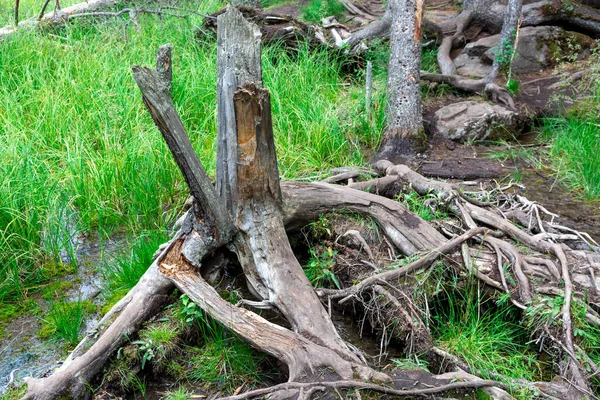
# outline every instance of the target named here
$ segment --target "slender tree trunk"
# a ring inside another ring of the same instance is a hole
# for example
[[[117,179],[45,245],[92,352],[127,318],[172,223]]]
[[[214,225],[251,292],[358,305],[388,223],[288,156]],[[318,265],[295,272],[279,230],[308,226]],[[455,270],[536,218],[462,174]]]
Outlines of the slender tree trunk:
[[[19,12],[20,0],[15,0],[14,20],[14,22],[15,26],[18,26],[19,20]]]
[[[422,125],[422,110],[419,85],[420,77],[421,27],[423,12],[424,0],[391,0],[389,4],[391,15],[391,50],[388,74],[387,88],[388,92],[387,127],[383,144],[375,158],[393,160],[399,157],[423,150],[425,145],[425,136]]]
[[[507,6],[507,10],[502,28],[501,35],[496,56],[493,63],[492,72],[483,80],[486,84],[494,81],[499,76],[503,69],[509,69],[514,57],[516,41],[520,24],[523,0],[510,0]]]

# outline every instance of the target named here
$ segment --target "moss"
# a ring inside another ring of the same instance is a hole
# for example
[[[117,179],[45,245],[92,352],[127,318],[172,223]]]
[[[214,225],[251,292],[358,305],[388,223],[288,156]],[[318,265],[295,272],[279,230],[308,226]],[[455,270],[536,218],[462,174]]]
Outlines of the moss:
[[[566,62],[573,62],[577,60],[579,55],[583,50],[588,49],[594,46],[594,41],[589,37],[581,33],[562,30],[558,36],[559,37],[553,36],[547,40],[540,42],[539,46],[547,46],[551,65],[555,65]]]
[[[33,315],[37,315],[41,313],[41,309],[37,303],[33,299],[29,299],[24,302],[19,304],[2,304],[2,307],[0,309],[0,340],[2,340],[6,334],[6,328],[13,320],[22,316],[26,314]]]
[[[50,301],[55,300],[59,300],[64,298],[67,291],[73,287],[73,282],[68,280],[64,281],[56,281],[52,282],[46,286],[42,291],[42,296],[44,300]]]
[[[427,149],[427,136],[425,132],[425,129],[421,126],[415,134],[410,137],[410,146],[414,151],[418,153],[425,152]]]
[[[75,273],[75,269],[74,265],[55,262],[48,262],[43,265],[43,269],[45,277],[49,279],[52,278],[56,278]]]
[[[52,337],[52,336],[55,332],[55,327],[48,323],[44,323],[40,329],[37,334],[40,339],[42,339],[46,340]]]

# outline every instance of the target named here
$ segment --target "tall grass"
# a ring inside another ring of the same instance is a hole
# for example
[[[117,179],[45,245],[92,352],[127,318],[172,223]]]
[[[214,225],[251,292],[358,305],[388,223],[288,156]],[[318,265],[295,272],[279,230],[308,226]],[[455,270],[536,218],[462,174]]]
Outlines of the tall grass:
[[[585,91],[586,96],[578,101],[563,117],[545,119],[542,129],[542,139],[551,142],[550,154],[553,166],[557,172],[558,178],[573,188],[582,191],[586,198],[593,200],[600,200],[600,74],[600,52],[597,48],[592,55],[590,65],[592,70],[587,79],[582,80],[581,86]]]
[[[108,307],[119,299],[135,286],[141,277],[152,263],[152,259],[153,255],[161,244],[167,241],[168,237],[166,230],[154,230],[142,233],[132,244],[129,254],[119,254],[112,257],[106,261],[106,266],[102,272],[105,283],[105,296],[108,301]]]
[[[170,41],[174,46],[174,101],[197,152],[210,174],[214,174],[216,117],[216,45],[213,40],[197,41],[194,35],[203,18],[194,14],[186,19],[139,15],[139,27],[127,26],[119,19],[92,21],[76,20],[51,32],[22,31],[6,39],[0,47],[0,257],[0,302],[16,302],[26,296],[30,289],[49,279],[44,269],[45,261],[59,261],[57,253],[65,243],[51,238],[65,231],[65,214],[71,215],[78,230],[85,232],[97,231],[106,236],[118,230],[120,234],[132,236],[141,231],[163,230],[173,222],[187,190],[167,148],[144,107],[130,72],[130,65],[152,65],[159,45]],[[383,124],[383,96],[375,102],[372,122],[363,118],[364,97],[361,83],[340,73],[344,60],[342,56],[301,48],[297,53],[289,53],[275,46],[264,49],[263,64],[264,85],[271,91],[277,148],[282,176],[289,178],[318,174],[334,166],[365,163],[360,149],[377,145]],[[214,0],[200,3],[197,10],[208,14],[222,5]]]
[[[453,354],[459,354],[464,361],[473,368],[482,371],[484,378],[492,378],[487,373],[492,371],[500,373],[506,376],[534,381],[541,379],[545,366],[539,361],[536,353],[528,343],[530,339],[528,331],[520,323],[520,312],[505,305],[498,305],[490,301],[484,302],[475,282],[469,282],[465,286],[449,289],[454,285],[448,284],[444,286],[445,293],[434,304],[432,331],[438,345]]]
[[[551,142],[550,154],[554,168],[559,177],[568,185],[577,190],[581,190],[587,199],[600,200],[600,115],[598,111],[600,106],[600,84],[594,100],[584,105],[579,109],[570,113],[564,118],[558,118],[546,119],[543,128],[543,137]]]
[[[58,302],[53,304],[49,312],[42,320],[46,323],[39,334],[44,338],[48,338],[52,341],[57,341],[62,340],[68,345],[75,346],[79,341],[80,332],[84,324],[86,316],[94,307],[92,303],[88,301],[76,301],[74,302]]]

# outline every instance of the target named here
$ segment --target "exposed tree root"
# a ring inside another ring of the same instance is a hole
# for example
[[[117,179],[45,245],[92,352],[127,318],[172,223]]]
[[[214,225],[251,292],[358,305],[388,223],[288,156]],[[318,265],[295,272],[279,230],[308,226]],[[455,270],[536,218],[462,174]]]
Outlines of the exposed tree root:
[[[223,397],[219,400],[240,400],[266,396],[278,392],[287,392],[284,398],[290,398],[300,393],[304,390],[308,390],[315,387],[337,389],[361,389],[370,390],[394,396],[413,398],[429,397],[433,395],[460,390],[467,390],[490,387],[497,387],[506,389],[506,386],[498,382],[483,380],[467,382],[460,382],[450,383],[431,388],[401,390],[374,384],[351,380],[349,381],[319,382],[309,383],[300,383],[294,382],[282,384],[263,389],[248,392],[235,396]],[[304,399],[309,398],[301,395],[299,398]]]
[[[452,201],[454,205],[454,210],[472,230],[476,228],[478,222],[504,233],[516,241],[541,254],[552,254],[560,265],[560,272],[552,260],[547,260],[540,257],[524,257],[511,243],[490,236],[483,239],[497,252],[499,266],[503,257],[508,258],[512,264],[514,275],[518,282],[518,304],[530,304],[535,301],[531,288],[531,282],[526,273],[538,272],[546,279],[547,283],[553,282],[557,285],[560,277],[564,285],[564,291],[560,291],[564,297],[564,302],[562,314],[562,337],[561,342],[568,354],[575,354],[571,312],[571,302],[574,295],[574,290],[569,265],[565,251],[560,244],[547,241],[544,237],[534,236],[527,232],[518,228],[507,220],[500,214],[473,204],[465,200],[465,196],[461,195],[457,189],[451,185],[432,181],[410,170],[405,166],[396,166],[388,162],[383,161],[378,163],[377,168],[386,171],[387,175],[395,176],[421,194],[435,193],[441,198]],[[564,378],[573,383],[576,389],[586,394],[590,391],[586,376],[587,374],[575,357],[570,357],[567,361],[567,370]],[[506,280],[502,278],[502,287],[509,292]]]
[[[329,289],[320,289],[316,292],[321,296],[326,296],[335,299],[342,299],[338,302],[342,304],[366,289],[377,284],[385,284],[393,280],[398,279],[412,272],[428,266],[441,256],[452,252],[464,242],[474,236],[485,232],[486,228],[475,228],[468,231],[464,234],[445,243],[441,246],[431,251],[424,256],[413,262],[399,269],[385,272],[374,275],[351,287],[339,290]]]

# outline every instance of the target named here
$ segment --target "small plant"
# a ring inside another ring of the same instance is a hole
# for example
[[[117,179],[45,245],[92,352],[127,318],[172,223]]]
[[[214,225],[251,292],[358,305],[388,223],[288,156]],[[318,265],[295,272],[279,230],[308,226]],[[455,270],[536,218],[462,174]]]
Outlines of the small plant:
[[[138,345],[141,358],[142,369],[144,369],[146,362],[151,361],[158,371],[165,365],[168,359],[178,348],[178,340],[179,330],[167,322],[157,326],[152,326],[146,329],[141,332],[139,340],[132,342],[132,344]]]
[[[89,301],[78,301],[74,302],[58,302],[53,304],[51,309],[46,318],[42,319],[44,325],[38,334],[44,338],[48,338],[53,341],[57,341],[62,340],[71,345],[76,345],[79,341],[79,334],[85,321],[86,315],[94,309],[94,305]]]
[[[394,370],[414,370],[421,369],[429,372],[428,366],[428,362],[422,359],[416,354],[411,356],[404,359],[391,359]]]
[[[319,255],[314,248],[309,250],[311,256],[308,264],[304,267],[305,273],[312,285],[316,287],[324,287],[334,285],[339,289],[341,288],[340,284],[332,269],[335,265],[335,258],[336,252],[331,249],[331,247],[327,247],[323,253]]]
[[[180,387],[173,391],[168,391],[163,399],[168,400],[189,400],[193,394],[192,392],[188,391],[185,387],[181,386]]]
[[[315,22],[319,22],[323,18],[330,16],[340,17],[344,11],[344,7],[342,3],[338,0],[312,0],[307,6],[302,9],[302,14],[303,18],[307,21]]]
[[[520,85],[520,83],[517,79],[513,78],[512,78],[510,79],[509,79],[506,85],[506,88],[512,95],[516,95],[518,93]]]
[[[440,200],[435,194],[431,193],[425,196],[422,196],[412,190],[409,194],[404,194],[396,200],[401,202],[407,206],[410,211],[416,214],[423,219],[427,221],[438,219],[449,219],[448,214],[438,209],[435,205]]]
[[[332,236],[331,223],[328,218],[324,215],[319,215],[318,220],[311,223],[308,226],[312,237],[319,239],[321,238],[326,239],[331,239]]]
[[[250,385],[256,384],[261,379],[259,364],[264,356],[256,354],[250,346],[236,337],[231,337],[218,340],[208,340],[201,349],[194,348],[195,354],[190,361],[191,369],[188,376],[192,381],[201,382],[211,388],[232,391],[243,384]]]
[[[179,313],[182,318],[186,324],[191,325],[195,323],[200,323],[204,322],[203,314],[202,309],[187,296],[188,295],[183,294],[180,299],[181,299],[181,305]]]
[[[503,69],[509,70],[516,51],[514,44],[516,40],[517,34],[516,30],[512,29],[507,38],[505,38],[495,49],[497,54],[494,61],[499,63]]]
[[[533,305],[528,307],[525,311],[525,323],[530,330],[535,331],[543,327],[552,325],[561,319],[557,318],[561,314],[564,302],[564,297],[560,296],[557,296],[552,298],[545,297],[540,299]]]

